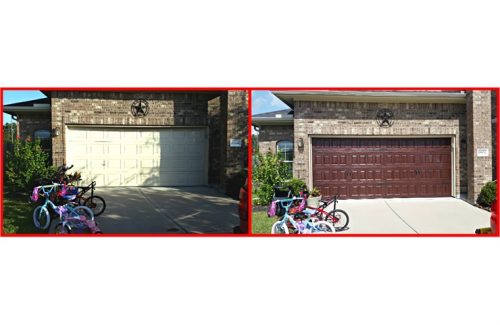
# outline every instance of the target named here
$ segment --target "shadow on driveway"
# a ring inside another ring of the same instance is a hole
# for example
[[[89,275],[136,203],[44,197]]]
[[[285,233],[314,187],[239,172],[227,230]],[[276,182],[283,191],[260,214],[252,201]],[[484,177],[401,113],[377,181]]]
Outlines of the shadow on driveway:
[[[155,234],[168,233],[172,234],[193,233],[233,233],[233,227],[239,224],[238,207],[238,202],[209,187],[124,187],[101,187],[96,190],[96,194],[104,198],[107,206],[105,212],[96,219],[104,234]]]

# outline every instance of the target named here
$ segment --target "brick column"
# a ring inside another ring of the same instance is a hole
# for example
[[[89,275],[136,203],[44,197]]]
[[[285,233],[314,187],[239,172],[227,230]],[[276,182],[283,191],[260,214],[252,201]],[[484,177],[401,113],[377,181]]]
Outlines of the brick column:
[[[491,115],[491,95],[490,91],[471,91],[467,93],[467,169],[468,191],[468,201],[475,202],[482,188],[487,182],[492,180],[492,138]],[[485,157],[478,157],[478,149],[486,149],[489,154]]]
[[[225,189],[227,194],[234,197],[238,197],[239,189],[244,183],[247,173],[243,170],[247,167],[248,123],[248,96],[246,91],[228,91],[227,98],[227,136],[225,146],[227,149],[225,163]],[[230,147],[230,139],[238,139],[242,141],[242,147]]]
[[[64,164],[65,155],[64,146],[64,139],[65,135],[64,132],[65,128],[64,121],[62,105],[64,101],[58,98],[57,92],[52,92],[51,105],[51,122],[52,130],[59,129],[60,135],[56,136],[52,134],[52,165],[57,166]]]

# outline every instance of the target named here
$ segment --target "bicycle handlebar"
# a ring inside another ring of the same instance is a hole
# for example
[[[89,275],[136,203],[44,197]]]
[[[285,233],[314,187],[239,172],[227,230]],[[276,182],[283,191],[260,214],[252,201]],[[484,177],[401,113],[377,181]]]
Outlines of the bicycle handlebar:
[[[60,184],[53,184],[51,185],[46,185],[40,186],[37,188],[41,189],[44,195],[48,195],[54,191],[54,189],[62,185]],[[47,189],[50,189],[48,192]]]
[[[294,201],[303,200],[305,199],[301,197],[295,197],[294,195],[294,197],[287,199],[282,199],[278,200],[279,204],[284,208],[288,210],[290,208]],[[286,204],[284,203],[287,202]]]

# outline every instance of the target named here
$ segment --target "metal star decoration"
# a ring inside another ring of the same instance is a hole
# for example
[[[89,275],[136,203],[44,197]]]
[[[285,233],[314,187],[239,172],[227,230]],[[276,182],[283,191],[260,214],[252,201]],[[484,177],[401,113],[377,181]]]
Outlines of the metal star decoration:
[[[382,109],[377,112],[377,124],[381,127],[390,127],[394,124],[394,120],[393,119],[394,115],[392,111],[388,109]]]
[[[142,99],[140,99],[134,101],[131,106],[131,112],[134,117],[143,117],[147,115],[149,111],[149,105],[147,101]]]

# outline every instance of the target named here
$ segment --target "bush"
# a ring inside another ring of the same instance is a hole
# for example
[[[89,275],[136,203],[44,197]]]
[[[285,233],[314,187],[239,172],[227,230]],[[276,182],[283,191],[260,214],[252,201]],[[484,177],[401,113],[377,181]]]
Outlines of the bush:
[[[298,196],[303,188],[307,186],[306,185],[305,182],[300,179],[294,178],[291,179],[287,181],[285,181],[283,185],[286,187],[290,187],[292,190],[293,195]]]
[[[48,154],[43,151],[38,140],[33,142],[28,140],[24,141],[19,139],[14,141],[12,150],[6,152],[5,159],[5,183],[12,191],[30,191],[36,178],[41,178],[50,177],[55,171],[54,167],[49,165]]]
[[[489,182],[484,185],[478,197],[477,202],[479,205],[487,207],[491,207],[492,201],[496,198],[496,194],[497,188],[496,181],[492,181],[494,182]]]
[[[270,153],[264,154],[258,154],[252,173],[254,203],[258,205],[267,205],[272,199],[274,191],[274,186],[282,184],[289,178],[289,173],[288,168],[277,156]]]

